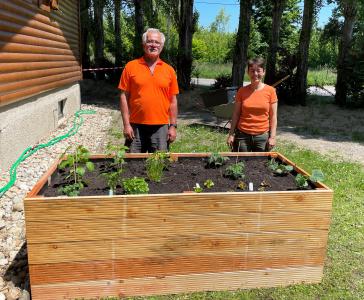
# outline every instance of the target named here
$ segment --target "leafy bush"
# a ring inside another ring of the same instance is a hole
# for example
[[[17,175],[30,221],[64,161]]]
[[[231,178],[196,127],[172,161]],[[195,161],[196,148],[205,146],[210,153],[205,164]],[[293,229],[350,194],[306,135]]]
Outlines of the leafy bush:
[[[145,180],[144,178],[138,177],[132,177],[134,178],[123,179],[122,183],[126,194],[146,194],[149,192],[149,188],[148,184]]]

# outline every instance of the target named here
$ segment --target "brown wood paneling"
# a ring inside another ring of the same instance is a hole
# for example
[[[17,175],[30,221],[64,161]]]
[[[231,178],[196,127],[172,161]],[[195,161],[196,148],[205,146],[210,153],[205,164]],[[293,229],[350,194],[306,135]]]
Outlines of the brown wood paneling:
[[[323,266],[308,266],[306,267],[297,267],[278,269],[256,270],[214,273],[208,273],[188,275],[169,276],[127,279],[123,280],[118,279],[112,280],[102,280],[56,284],[52,284],[36,285],[31,282],[32,290],[32,299],[37,300],[58,300],[81,298],[87,298],[87,299],[111,296],[121,297],[132,296],[172,294],[199,291],[212,291],[242,289],[272,287],[280,287],[297,283],[305,282],[306,284],[313,283],[320,283],[323,272]]]
[[[79,42],[79,1],[64,0],[60,2],[60,11],[47,12],[39,8],[36,2],[17,0],[10,1],[0,0],[0,62],[4,65],[0,72],[0,106],[10,103],[41,92],[74,82],[81,79],[80,49]]]
[[[78,66],[79,68],[79,63],[75,60],[73,61],[67,61],[35,62],[31,62],[25,63],[27,62],[15,63],[17,62],[11,63],[2,63],[1,66],[0,70],[0,74],[4,73],[8,73],[11,74],[12,72],[16,72],[38,70],[53,68],[69,67],[74,66]]]
[[[54,82],[49,83],[26,89],[3,95],[0,95],[0,106],[2,106],[28,97],[33,95],[47,91],[52,89],[61,87],[78,81],[81,80],[81,75],[77,75],[79,76],[72,77]]]

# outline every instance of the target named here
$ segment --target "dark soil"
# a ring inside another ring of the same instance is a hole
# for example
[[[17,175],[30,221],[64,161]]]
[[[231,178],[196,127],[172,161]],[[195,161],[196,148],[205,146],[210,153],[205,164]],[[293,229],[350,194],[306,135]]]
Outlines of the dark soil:
[[[297,190],[295,182],[295,171],[285,176],[277,176],[267,168],[268,159],[260,157],[241,157],[238,159],[231,157],[229,161],[223,166],[219,168],[206,168],[206,158],[179,158],[177,162],[171,163],[167,170],[164,171],[162,179],[159,183],[151,181],[147,178],[145,167],[145,159],[126,159],[126,163],[124,166],[123,178],[140,177],[146,178],[149,185],[149,194],[178,193],[192,191],[197,182],[203,188],[203,192],[240,192],[245,191],[238,188],[239,181],[245,182],[247,186],[249,182],[253,182],[254,191],[274,191]],[[107,159],[95,160],[95,171],[86,173],[84,177],[87,186],[80,191],[80,196],[101,195],[107,195],[109,189],[106,184],[105,178],[99,174],[109,170]],[[58,170],[52,176],[51,185],[43,187],[40,194],[49,197],[60,195],[58,189],[70,182],[66,178],[67,172]],[[235,180],[227,178],[223,175],[226,167],[238,161],[244,161],[245,165],[245,178],[242,180]],[[211,179],[214,183],[214,187],[207,189],[203,185],[207,179]],[[119,186],[116,191],[116,194],[125,194],[123,188]],[[314,185],[310,185],[309,189],[315,189]]]

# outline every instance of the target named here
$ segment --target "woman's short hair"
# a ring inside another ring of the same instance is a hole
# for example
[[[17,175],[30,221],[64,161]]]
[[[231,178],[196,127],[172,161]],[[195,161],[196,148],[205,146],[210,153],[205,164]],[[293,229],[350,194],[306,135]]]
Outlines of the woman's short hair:
[[[147,37],[148,33],[158,33],[160,34],[162,46],[164,45],[165,41],[165,35],[158,29],[153,28],[149,28],[146,30],[147,31],[143,33],[142,38],[142,43],[145,44],[146,44],[147,40]]]
[[[260,57],[256,57],[256,58],[249,59],[248,62],[248,71],[251,66],[256,65],[264,70],[265,70],[265,61],[264,59]]]

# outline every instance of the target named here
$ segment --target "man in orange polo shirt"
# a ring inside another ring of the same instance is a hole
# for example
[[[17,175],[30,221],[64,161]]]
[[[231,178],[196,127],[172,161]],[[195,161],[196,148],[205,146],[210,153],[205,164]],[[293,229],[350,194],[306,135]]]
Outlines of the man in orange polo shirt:
[[[120,105],[124,128],[123,132],[126,140],[126,144],[129,148],[130,152],[154,152],[158,150],[168,151],[168,145],[176,139],[177,119],[177,98],[176,96],[179,92],[177,81],[174,69],[169,65],[161,60],[159,56],[163,48],[165,40],[164,34],[157,29],[149,28],[143,35],[142,39],[144,52],[144,56],[127,63],[123,71],[118,88],[121,90]]]

